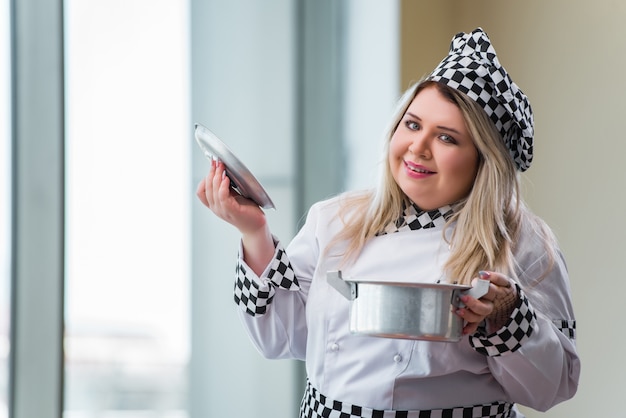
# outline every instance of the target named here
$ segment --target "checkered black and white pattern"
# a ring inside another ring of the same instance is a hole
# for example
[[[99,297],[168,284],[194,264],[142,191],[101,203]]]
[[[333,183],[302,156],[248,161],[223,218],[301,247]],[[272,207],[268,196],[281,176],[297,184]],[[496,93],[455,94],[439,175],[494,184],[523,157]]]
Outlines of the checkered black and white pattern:
[[[446,221],[452,216],[453,211],[451,206],[445,206],[435,210],[427,211],[422,210],[413,203],[404,207],[403,213],[396,221],[391,223],[380,233],[377,235],[383,235],[401,231],[407,229],[412,230],[427,229],[445,225]]]
[[[520,287],[516,284],[516,289],[520,298],[508,322],[503,328],[492,334],[487,336],[476,334],[470,337],[469,341],[472,347],[478,352],[485,355],[493,357],[500,356],[506,353],[516,351],[522,346],[523,342],[529,338],[533,331],[537,326],[537,320],[536,315],[527,298],[522,291]]]
[[[576,339],[576,320],[553,320],[554,325],[564,334],[571,339],[574,340]]]
[[[534,124],[531,106],[526,96],[512,80],[497,58],[496,53],[487,35],[480,27],[468,34],[460,33],[453,38],[449,53],[428,77],[429,80],[438,81],[464,93],[481,106],[493,122],[500,133],[519,170],[524,171],[530,166],[533,156],[533,146]]]
[[[272,261],[268,275],[269,280],[264,285],[260,285],[248,277],[247,269],[241,262],[237,262],[236,277],[234,292],[234,297],[235,303],[241,307],[245,312],[252,316],[262,315],[266,313],[268,307],[272,302],[277,288],[290,291],[296,291],[300,289],[298,282],[293,269],[281,244],[277,242],[275,257]]]
[[[307,385],[300,409],[300,418],[423,418],[464,418],[468,417],[477,418],[505,418],[510,416],[513,404],[505,402],[496,402],[489,404],[433,410],[403,411],[397,410],[376,410],[331,399],[320,393],[307,380]]]

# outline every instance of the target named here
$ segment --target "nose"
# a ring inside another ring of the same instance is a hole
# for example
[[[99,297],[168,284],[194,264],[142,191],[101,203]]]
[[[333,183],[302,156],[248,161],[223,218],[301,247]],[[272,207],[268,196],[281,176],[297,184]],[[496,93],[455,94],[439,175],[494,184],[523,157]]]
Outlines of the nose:
[[[410,153],[417,157],[425,159],[430,159],[432,155],[430,148],[430,143],[426,135],[423,134],[423,132],[416,132],[413,138],[411,143],[408,148],[409,153]]]

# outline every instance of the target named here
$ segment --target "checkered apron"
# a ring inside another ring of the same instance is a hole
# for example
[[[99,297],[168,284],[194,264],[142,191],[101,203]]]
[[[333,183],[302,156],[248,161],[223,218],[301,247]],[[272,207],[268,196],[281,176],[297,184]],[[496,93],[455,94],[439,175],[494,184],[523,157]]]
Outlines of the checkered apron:
[[[514,404],[503,402],[496,402],[489,404],[478,405],[467,407],[460,407],[431,410],[408,411],[390,410],[377,410],[332,400],[320,393],[308,381],[300,409],[300,418],[481,418],[506,418],[510,416]]]

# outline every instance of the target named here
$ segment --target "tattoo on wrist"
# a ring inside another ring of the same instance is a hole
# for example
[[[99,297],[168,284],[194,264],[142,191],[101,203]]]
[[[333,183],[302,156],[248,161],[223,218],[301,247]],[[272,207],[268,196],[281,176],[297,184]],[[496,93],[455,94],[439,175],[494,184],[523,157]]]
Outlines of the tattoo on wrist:
[[[492,313],[487,318],[496,329],[498,329],[505,325],[508,321],[517,304],[519,296],[512,286],[510,291],[505,295],[501,295],[494,300],[494,308]]]

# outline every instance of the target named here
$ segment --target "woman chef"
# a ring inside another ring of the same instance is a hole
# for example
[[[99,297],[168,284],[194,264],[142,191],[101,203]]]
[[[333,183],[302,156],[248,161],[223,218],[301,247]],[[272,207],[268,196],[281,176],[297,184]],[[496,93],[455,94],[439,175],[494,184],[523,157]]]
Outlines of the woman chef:
[[[530,103],[499,62],[488,36],[480,27],[469,34],[460,33],[453,38],[450,51],[429,76],[409,89],[402,97],[385,142],[385,162],[377,189],[344,193],[313,205],[301,230],[286,248],[270,231],[264,213],[256,204],[231,191],[223,162],[213,162],[209,174],[198,186],[197,196],[213,212],[242,232],[234,299],[241,308],[241,319],[253,343],[267,358],[305,359],[308,380],[301,406],[300,417],[523,417],[514,404],[518,403],[544,411],[576,394],[580,365],[575,346],[575,321],[566,266],[550,228],[526,207],[520,194],[519,174],[530,166],[533,155],[533,117]],[[357,335],[349,333],[349,302],[326,282],[327,271],[341,270],[346,277],[372,277],[421,282],[458,282],[466,285],[479,277],[490,281],[488,293],[478,299],[468,296],[461,297],[465,307],[454,312],[466,321],[462,340],[456,343],[409,340]]]

